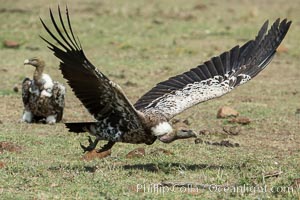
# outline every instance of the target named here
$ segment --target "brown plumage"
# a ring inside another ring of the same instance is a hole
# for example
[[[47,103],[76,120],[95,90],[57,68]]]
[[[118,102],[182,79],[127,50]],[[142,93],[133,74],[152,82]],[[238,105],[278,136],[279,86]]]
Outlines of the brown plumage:
[[[53,81],[49,75],[43,73],[45,65],[44,61],[38,58],[32,58],[24,61],[24,65],[30,65],[36,68],[33,75],[33,79],[25,78],[22,84],[22,98],[24,106],[24,112],[21,120],[28,123],[40,121],[41,120],[45,120],[46,123],[51,124],[61,121],[63,114],[64,105],[65,87],[61,84],[55,81]]]
[[[66,123],[67,128],[72,132],[78,133],[83,132],[88,132],[96,137],[95,141],[89,140],[90,145],[87,147],[82,146],[85,151],[93,150],[96,146],[99,140],[105,140],[109,142],[99,151],[110,149],[117,142],[123,142],[136,144],[141,143],[151,144],[157,139],[163,142],[168,143],[178,139],[190,138],[196,136],[194,132],[189,130],[178,130],[170,125],[168,121],[173,117],[188,108],[201,102],[221,96],[229,92],[236,87],[245,83],[254,77],[267,66],[276,52],[276,50],[288,31],[291,23],[286,20],[276,20],[269,31],[267,33],[268,21],[263,25],[256,38],[241,46],[237,46],[184,73],[157,84],[156,86],[144,95],[133,105],[128,99],[120,86],[113,82],[95,67],[86,57],[79,41],[74,35],[69,18],[68,10],[66,9],[67,24],[65,24],[59,8],[58,10],[60,28],[50,9],[50,16],[57,36],[41,21],[46,30],[58,46],[42,37],[42,39],[48,43],[49,49],[53,51],[55,56],[61,60],[60,69],[64,77],[73,90],[75,94],[97,121],[95,122],[71,123]]]

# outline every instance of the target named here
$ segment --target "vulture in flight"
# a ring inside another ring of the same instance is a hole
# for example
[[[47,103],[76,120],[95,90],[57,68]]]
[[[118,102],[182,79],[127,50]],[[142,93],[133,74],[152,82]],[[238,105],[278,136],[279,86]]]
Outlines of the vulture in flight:
[[[33,79],[25,78],[22,84],[22,98],[24,106],[24,112],[21,121],[28,123],[42,121],[40,120],[46,121],[47,124],[53,124],[57,122],[61,121],[63,115],[65,91],[65,87],[58,82],[52,80],[48,74],[43,73],[45,65],[44,61],[38,58],[33,58],[24,60],[24,65],[30,65],[36,68],[33,75]]]
[[[119,85],[113,82],[89,61],[84,52],[79,40],[75,35],[72,28],[67,7],[66,10],[66,18],[63,18],[58,6],[58,18],[54,17],[50,8],[50,16],[54,31],[49,28],[41,18],[41,22],[53,40],[51,41],[41,37],[47,43],[49,48],[60,61],[60,70],[77,97],[83,104],[89,112],[95,118],[95,122],[84,122],[66,123],[66,127],[72,132],[78,133],[83,132],[88,132],[95,137],[94,142],[89,136],[89,146],[80,145],[86,151],[90,151],[96,148],[97,143],[101,140],[109,141],[98,152],[106,151],[112,147],[116,142],[120,142],[136,144],[143,143],[150,145],[157,139],[165,143],[169,143],[178,139],[196,137],[196,134],[190,130],[180,130],[173,127],[169,122],[171,118],[185,110],[197,104],[226,94],[238,86],[248,82],[266,67],[272,59],[276,52],[276,50],[284,38],[291,24],[291,21],[277,19],[268,31],[268,21],[265,22],[254,40],[250,40],[241,46],[236,46],[184,73],[170,78],[157,84],[156,86],[146,93],[134,104],[131,103]]]

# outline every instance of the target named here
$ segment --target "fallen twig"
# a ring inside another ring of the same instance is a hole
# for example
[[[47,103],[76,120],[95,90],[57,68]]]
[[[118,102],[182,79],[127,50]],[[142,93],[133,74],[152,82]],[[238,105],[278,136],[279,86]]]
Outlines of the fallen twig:
[[[268,172],[263,174],[263,178],[266,179],[266,178],[277,177],[283,173],[282,171],[274,171],[272,172]],[[259,177],[256,176],[254,177],[252,177],[252,179],[256,179]]]
[[[277,177],[283,173],[282,171],[272,171],[274,172],[269,172],[264,174],[264,178]]]

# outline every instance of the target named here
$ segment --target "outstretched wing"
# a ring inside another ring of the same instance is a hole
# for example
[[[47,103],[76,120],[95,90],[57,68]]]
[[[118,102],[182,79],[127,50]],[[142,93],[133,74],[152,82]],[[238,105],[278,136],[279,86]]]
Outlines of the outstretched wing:
[[[285,36],[290,26],[291,22],[284,19],[281,23],[278,18],[267,33],[268,21],[265,22],[255,39],[249,41],[241,47],[237,46],[228,51],[223,53],[219,56],[214,57],[200,65],[186,72],[159,83],[152,89],[140,98],[135,104],[135,109],[162,114],[169,119],[190,107],[197,104],[223,95],[229,92],[236,87],[247,82],[254,77],[267,66],[273,57],[277,48]]]
[[[92,115],[99,121],[104,120],[112,127],[119,126],[139,126],[139,123],[136,110],[126,97],[119,86],[111,81],[92,64],[90,62],[86,57],[83,51],[80,43],[78,39],[76,40],[72,29],[67,8],[66,7],[67,27],[64,23],[59,6],[58,9],[60,28],[53,15],[50,8],[50,17],[58,36],[55,36],[45,24],[42,19],[41,21],[45,29],[60,47],[56,46],[43,37],[41,38],[49,44],[49,49],[53,51],[55,56],[61,60],[60,67],[64,78],[68,80],[68,82],[75,94]]]
[[[30,95],[30,91],[29,91],[31,84],[32,81],[28,78],[25,78],[22,83],[22,99],[24,107],[26,107],[29,102]]]

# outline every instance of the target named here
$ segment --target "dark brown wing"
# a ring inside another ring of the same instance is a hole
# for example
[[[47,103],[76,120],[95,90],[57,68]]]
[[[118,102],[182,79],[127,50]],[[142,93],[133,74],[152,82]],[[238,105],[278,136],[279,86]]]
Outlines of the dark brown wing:
[[[65,87],[63,85],[56,81],[54,81],[53,90],[52,88],[53,97],[52,95],[54,106],[54,108],[57,114],[56,121],[56,122],[60,122],[62,120],[64,107],[65,105]]]
[[[86,58],[79,41],[75,39],[68,14],[68,10],[66,7],[66,15],[68,23],[66,27],[63,21],[59,6],[58,11],[60,24],[59,28],[50,8],[50,17],[58,36],[54,35],[41,19],[41,22],[46,30],[54,40],[58,43],[60,47],[55,46],[55,45],[42,37],[42,39],[49,44],[49,48],[53,51],[55,56],[61,60],[60,67],[64,78],[68,80],[68,82],[75,94],[92,115],[99,121],[107,120],[107,125],[113,127],[117,125],[124,126],[128,126],[130,122],[130,127],[136,127],[140,125],[135,108],[133,106],[126,97],[119,86],[111,81],[102,73]]]
[[[26,106],[29,102],[30,95],[30,91],[29,90],[32,82],[29,78],[25,78],[22,83],[22,99],[24,107],[26,107]]]
[[[214,57],[210,60],[186,72],[159,83],[152,89],[140,98],[135,104],[135,109],[162,114],[169,119],[188,108],[201,102],[221,96],[229,92],[236,87],[247,82],[254,77],[267,66],[273,57],[277,48],[285,36],[290,26],[291,22],[284,19],[281,23],[278,18],[274,23],[269,31],[267,33],[268,21],[265,22],[255,39],[249,41],[241,47],[237,46],[228,51],[223,53],[219,56]]]

